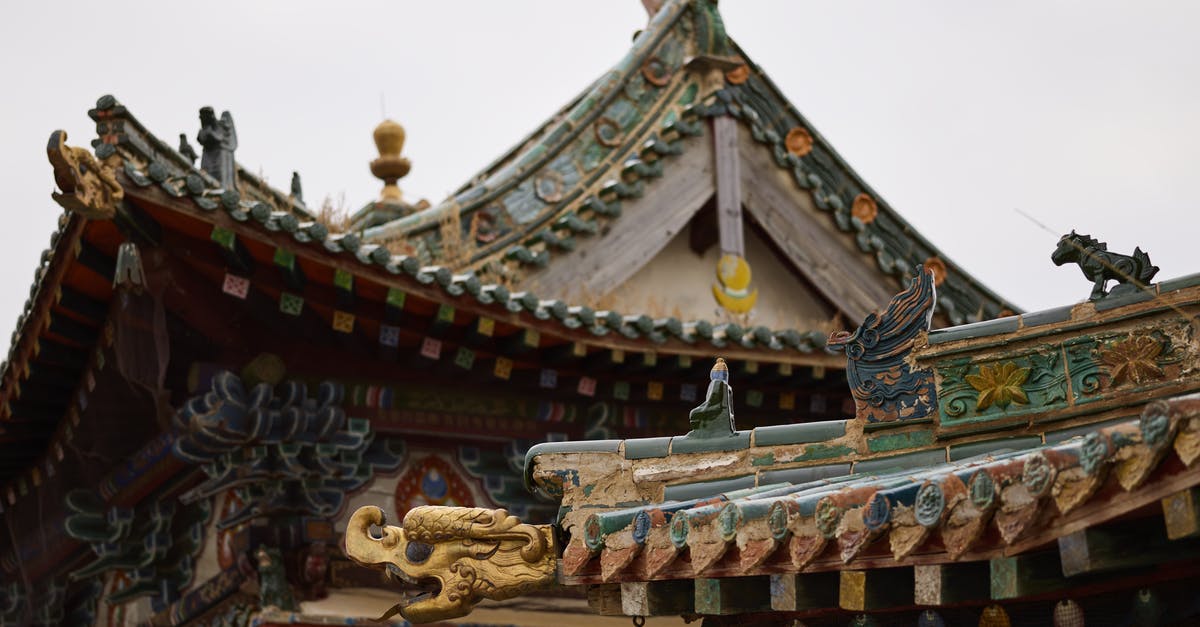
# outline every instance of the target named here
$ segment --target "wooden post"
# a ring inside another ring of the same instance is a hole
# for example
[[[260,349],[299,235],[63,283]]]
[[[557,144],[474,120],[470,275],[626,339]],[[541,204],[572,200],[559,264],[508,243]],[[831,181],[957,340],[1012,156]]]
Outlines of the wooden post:
[[[1200,490],[1193,488],[1178,492],[1162,499],[1161,503],[1165,522],[1167,537],[1172,540],[1200,535]]]
[[[722,254],[735,255],[744,258],[744,250],[741,183],[738,150],[738,122],[730,116],[713,117],[714,152],[716,167],[716,190],[719,239]]]
[[[855,611],[865,611],[900,606],[910,606],[914,604],[913,592],[914,588],[913,569],[901,567],[856,571],[840,571],[839,606],[844,609]]]
[[[694,580],[694,608],[696,614],[721,615],[770,611],[771,607],[769,576],[751,576],[744,577],[716,579],[698,578]]]
[[[671,616],[694,613],[694,583],[690,580],[670,580],[654,582],[628,582],[620,584],[622,611],[626,616]]]
[[[989,576],[989,566],[987,562],[969,562],[956,564],[914,565],[914,600],[917,605],[939,606],[943,605],[989,599],[990,595]]]
[[[1067,583],[1063,576],[1058,552],[1044,552],[1040,553],[990,559],[990,580],[991,596],[993,600],[1001,600],[1017,598],[1054,591],[1066,587]]]
[[[787,574],[771,575],[770,583],[771,601],[771,609],[775,611],[800,611],[811,609],[832,607],[838,602],[840,577],[836,571],[803,574]]]

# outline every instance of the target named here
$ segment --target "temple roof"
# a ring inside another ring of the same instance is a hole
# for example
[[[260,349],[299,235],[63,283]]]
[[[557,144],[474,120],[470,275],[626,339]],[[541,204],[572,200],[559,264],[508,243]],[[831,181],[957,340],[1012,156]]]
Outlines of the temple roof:
[[[733,429],[733,394],[724,364],[714,365],[707,400],[690,413],[692,432],[672,437],[539,444],[527,451],[526,484],[562,502],[558,524],[571,537],[563,552],[560,582],[574,585],[735,578],[747,582],[757,575],[801,577],[826,571],[856,571],[991,560],[993,576],[1003,559],[1042,559],[1039,552],[1057,540],[1066,577],[1094,568],[1073,547],[1098,533],[1127,534],[1131,524],[1154,551],[1191,551],[1188,544],[1168,544],[1176,518],[1166,512],[1166,530],[1157,521],[1159,501],[1200,484],[1196,471],[1200,397],[1194,365],[1200,362],[1200,351],[1188,328],[1198,302],[1198,274],[1070,306],[930,332],[923,325],[933,300],[932,275],[917,279],[856,331],[831,337],[831,343],[847,348],[847,380],[858,404],[855,419]],[[800,609],[775,605],[777,597],[760,591],[763,600],[755,611]],[[795,580],[795,586],[828,587],[828,580]],[[890,607],[912,606],[912,596]],[[697,609],[703,596],[697,583]]]
[[[167,214],[172,228],[186,230],[188,241],[209,241],[227,256],[219,265],[249,262],[278,267],[285,276],[304,277],[282,266],[322,268],[306,278],[336,292],[339,275],[368,277],[381,308],[395,306],[394,298],[409,298],[408,309],[457,314],[450,324],[470,327],[483,318],[496,323],[495,341],[555,351],[563,342],[592,350],[706,357],[716,350],[729,357],[759,362],[837,367],[840,360],[825,350],[825,331],[781,329],[602,310],[483,282],[475,273],[422,264],[416,256],[392,253],[386,246],[365,242],[357,233],[336,233],[314,219],[297,197],[275,190],[237,166],[236,189],[228,189],[170,145],[154,136],[114,97],[103,96],[91,112],[99,137],[92,141],[99,163],[113,164],[128,199],[136,200],[112,221],[89,220],[76,213],[65,213],[38,267],[28,300],[13,335],[0,386],[0,442],[13,447],[0,474],[8,477],[27,470],[32,459],[49,454],[45,443],[54,432],[64,429],[61,417],[79,413],[78,380],[93,368],[103,368],[99,355],[107,314],[117,262],[117,247],[126,237],[120,229],[157,236],[163,227],[156,220]],[[381,327],[363,316],[358,324],[376,334]],[[332,318],[337,312],[321,309],[319,315]],[[274,289],[289,289],[283,280]]]
[[[571,529],[572,539],[564,554],[565,577],[573,583],[752,575],[772,572],[855,568],[860,557],[872,567],[882,567],[880,553],[901,564],[927,541],[935,545],[921,552],[927,561],[931,552],[947,552],[951,561],[967,554],[975,559],[1019,552],[1079,529],[1076,521],[1096,512],[1101,501],[1109,519],[1162,499],[1162,485],[1196,484],[1194,464],[1200,452],[1193,443],[1190,426],[1200,410],[1200,396],[1194,395],[1146,405],[1140,417],[1085,431],[1045,437],[1045,444],[1005,443],[982,455],[956,450],[938,463],[903,458],[892,464],[829,465],[790,473],[776,472],[742,486],[728,480],[671,489],[661,503],[592,514]],[[1172,448],[1183,464],[1165,462]],[[834,555],[818,560],[829,546]]]
[[[575,248],[579,240],[603,237],[621,217],[622,207],[665,179],[680,175],[675,165],[685,150],[704,150],[689,138],[706,133],[706,118],[729,115],[737,119],[772,165],[792,179],[797,189],[807,192],[824,217],[825,234],[870,259],[885,294],[918,266],[932,266],[939,274],[940,308],[952,325],[976,321],[1018,310],[957,266],[912,228],[882,197],[869,187],[736,44],[725,38],[719,15],[704,2],[674,0],[664,3],[634,41],[629,53],[613,68],[526,138],[476,175],[443,202],[427,210],[364,230],[365,241],[394,242],[425,262],[449,263],[456,269],[471,268],[521,281]],[[833,299],[853,319],[879,304]],[[715,85],[712,80],[713,69],[729,68]],[[787,241],[774,241],[780,249],[789,250]],[[760,223],[771,221],[767,216],[755,216]],[[802,275],[805,265],[793,258]],[[831,289],[814,280],[818,289]]]

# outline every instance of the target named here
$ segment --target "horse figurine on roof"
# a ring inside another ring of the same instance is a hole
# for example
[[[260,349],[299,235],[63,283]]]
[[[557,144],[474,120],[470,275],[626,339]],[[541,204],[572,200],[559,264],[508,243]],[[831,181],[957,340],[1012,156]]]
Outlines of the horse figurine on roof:
[[[1078,264],[1085,276],[1094,282],[1089,300],[1097,300],[1109,294],[1117,294],[1128,293],[1148,285],[1160,268],[1152,264],[1148,255],[1137,247],[1131,256],[1106,251],[1107,245],[1087,235],[1078,234],[1074,231],[1061,237],[1051,259],[1058,267],[1068,263]],[[1115,280],[1119,283],[1109,293],[1105,289],[1108,280]]]

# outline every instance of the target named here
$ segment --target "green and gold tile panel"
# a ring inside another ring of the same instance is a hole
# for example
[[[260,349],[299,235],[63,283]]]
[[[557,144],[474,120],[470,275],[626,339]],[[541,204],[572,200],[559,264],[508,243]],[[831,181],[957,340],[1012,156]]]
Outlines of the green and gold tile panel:
[[[1103,310],[1087,302],[1043,325],[1023,320],[1019,327],[995,334],[985,330],[973,334],[962,328],[931,333],[927,347],[917,350],[916,361],[933,367],[938,401],[938,425],[942,433],[997,428],[1027,421],[1037,423],[1105,412],[1160,393],[1177,393],[1200,389],[1197,367],[1200,351],[1192,324],[1197,293],[1159,292],[1160,301],[1152,299]],[[1026,314],[1023,318],[1036,318],[1037,314]]]

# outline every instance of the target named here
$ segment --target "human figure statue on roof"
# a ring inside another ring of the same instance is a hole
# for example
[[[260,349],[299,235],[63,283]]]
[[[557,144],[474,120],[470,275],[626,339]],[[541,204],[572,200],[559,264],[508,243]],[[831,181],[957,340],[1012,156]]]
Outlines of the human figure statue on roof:
[[[206,106],[200,109],[201,128],[196,139],[202,146],[201,168],[220,182],[223,189],[230,190],[235,189],[236,175],[236,167],[234,155],[238,143],[235,126],[230,112],[224,111],[218,121],[213,107]]]
[[[728,382],[729,378],[728,368],[723,358],[718,358],[710,373],[710,382],[704,402],[689,413],[689,422],[692,428],[685,437],[702,439],[733,436],[736,432],[731,399],[732,391]]]

